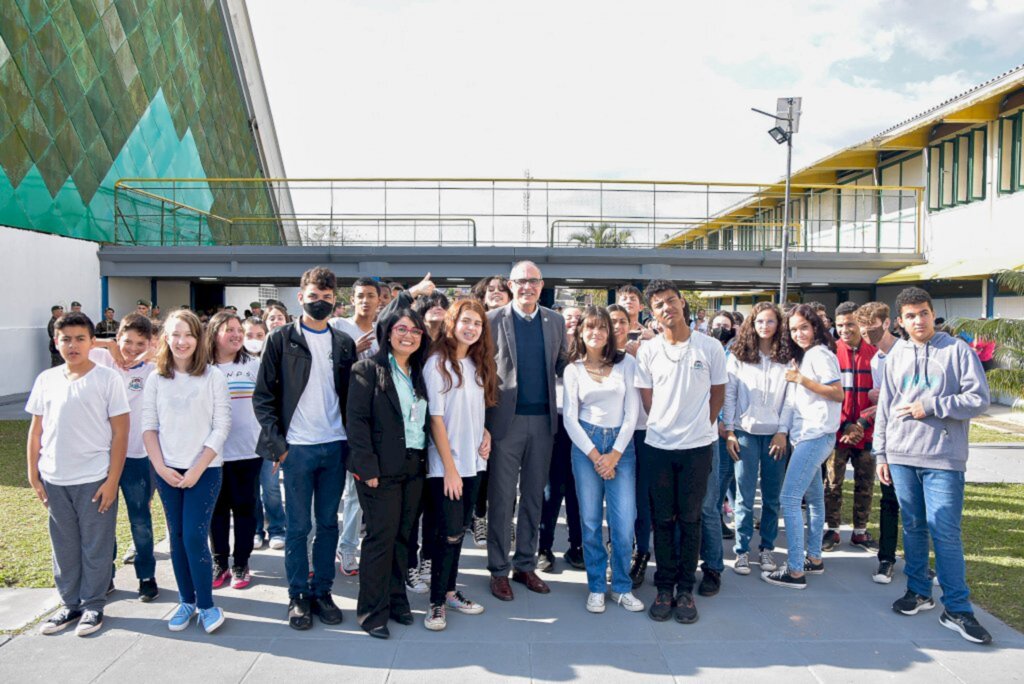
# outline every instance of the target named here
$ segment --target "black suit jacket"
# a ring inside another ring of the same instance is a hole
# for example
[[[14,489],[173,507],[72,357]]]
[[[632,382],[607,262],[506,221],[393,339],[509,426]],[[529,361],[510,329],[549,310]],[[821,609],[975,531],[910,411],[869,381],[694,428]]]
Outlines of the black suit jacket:
[[[307,344],[300,330],[301,317],[292,324],[279,328],[266,338],[253,398],[253,408],[262,430],[257,444],[257,453],[268,460],[277,461],[288,448],[286,438],[291,419],[308,381],[312,364],[312,357]],[[328,326],[332,339],[332,350],[335,388],[338,394],[342,420],[345,421],[350,371],[357,358],[354,341],[346,334]]]
[[[352,368],[347,409],[347,428],[349,450],[348,469],[363,482],[375,478],[399,477],[424,473],[425,461],[421,458],[408,456],[404,423],[399,396],[389,374],[374,358],[358,361]],[[425,420],[423,429],[426,435],[429,422]]]

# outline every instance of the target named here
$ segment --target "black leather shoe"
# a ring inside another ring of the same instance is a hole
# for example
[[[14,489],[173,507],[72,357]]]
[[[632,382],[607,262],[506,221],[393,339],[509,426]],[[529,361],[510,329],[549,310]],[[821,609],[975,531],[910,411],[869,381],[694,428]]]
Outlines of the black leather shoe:
[[[312,622],[311,603],[309,599],[301,597],[290,599],[288,610],[288,619],[290,627],[297,630],[309,630],[312,626]]]
[[[582,547],[571,547],[564,553],[564,558],[571,567],[578,570],[585,570],[586,567]]]
[[[385,625],[370,628],[364,627],[363,629],[372,637],[380,639],[388,639],[390,636],[389,628]]]
[[[326,625],[335,625],[340,624],[343,620],[343,616],[342,612],[334,603],[332,595],[329,593],[321,596],[313,598],[311,602],[311,612],[319,617],[321,622]]]
[[[402,625],[408,626],[414,624],[414,618],[412,612],[408,609],[392,611],[389,614],[390,619]]]

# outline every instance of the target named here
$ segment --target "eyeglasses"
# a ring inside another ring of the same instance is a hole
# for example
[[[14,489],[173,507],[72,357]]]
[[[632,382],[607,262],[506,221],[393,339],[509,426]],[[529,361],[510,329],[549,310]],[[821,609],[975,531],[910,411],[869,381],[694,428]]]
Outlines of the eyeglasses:
[[[514,279],[510,281],[516,284],[517,286],[522,287],[530,286],[531,287],[536,287],[540,285],[543,279],[537,278],[526,278],[524,279]]]
[[[396,325],[393,329],[394,333],[400,336],[404,336],[411,335],[415,337],[421,337],[424,332],[422,329],[416,328],[411,328],[404,325]]]

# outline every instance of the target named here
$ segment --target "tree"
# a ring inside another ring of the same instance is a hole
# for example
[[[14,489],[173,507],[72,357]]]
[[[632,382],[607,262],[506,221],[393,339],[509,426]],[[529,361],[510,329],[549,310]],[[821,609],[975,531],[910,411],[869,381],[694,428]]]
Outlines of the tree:
[[[631,242],[632,236],[630,232],[621,230],[609,223],[601,223],[597,225],[589,224],[584,231],[576,232],[569,236],[568,243],[578,246],[585,247],[614,248],[627,246]]]
[[[977,338],[994,341],[996,345],[994,360],[999,361],[1000,367],[991,369],[986,373],[990,389],[995,393],[1010,396],[1019,400],[1024,400],[1024,319],[1000,319],[984,320],[958,319],[954,325],[954,334],[964,332]],[[1009,289],[1017,294],[1024,295],[1024,273],[1015,271],[1002,271],[997,274],[996,280],[999,285]]]

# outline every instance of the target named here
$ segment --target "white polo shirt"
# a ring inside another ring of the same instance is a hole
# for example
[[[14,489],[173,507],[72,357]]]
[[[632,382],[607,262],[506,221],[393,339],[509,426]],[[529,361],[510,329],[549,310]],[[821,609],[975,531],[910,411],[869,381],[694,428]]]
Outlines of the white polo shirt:
[[[651,409],[648,416],[645,443],[656,448],[667,450],[681,450],[707,446],[718,438],[716,426],[710,414],[710,391],[712,386],[727,384],[726,355],[721,344],[713,337],[692,332],[686,343],[669,344],[662,334],[641,345],[638,351],[635,384],[638,389],[652,389]]]

